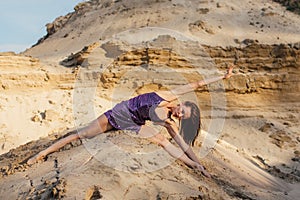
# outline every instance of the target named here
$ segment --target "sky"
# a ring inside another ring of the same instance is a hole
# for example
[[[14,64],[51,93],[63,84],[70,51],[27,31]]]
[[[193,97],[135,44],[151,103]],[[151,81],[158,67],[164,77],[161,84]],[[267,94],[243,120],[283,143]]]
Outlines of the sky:
[[[57,17],[65,15],[73,11],[75,6],[80,2],[82,2],[85,0],[0,0],[0,7],[1,8],[0,15],[0,52],[11,51],[18,53],[23,51],[29,48],[45,35],[47,34],[45,25],[54,21]]]

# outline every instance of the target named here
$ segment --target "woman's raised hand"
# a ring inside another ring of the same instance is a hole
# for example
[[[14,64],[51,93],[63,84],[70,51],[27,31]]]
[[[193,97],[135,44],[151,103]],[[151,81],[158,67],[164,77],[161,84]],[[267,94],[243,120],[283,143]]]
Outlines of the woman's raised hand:
[[[224,76],[225,79],[227,79],[231,77],[232,76],[232,72],[234,67],[232,64],[228,69],[226,74]]]

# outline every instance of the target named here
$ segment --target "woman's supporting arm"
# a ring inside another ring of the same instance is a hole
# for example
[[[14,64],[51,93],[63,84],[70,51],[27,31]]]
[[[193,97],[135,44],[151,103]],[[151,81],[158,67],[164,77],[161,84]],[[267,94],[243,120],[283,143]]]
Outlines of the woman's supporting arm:
[[[160,133],[154,129],[148,126],[143,125],[139,133],[139,136],[146,138],[153,142],[157,143],[161,146],[173,157],[180,160],[189,166],[200,171],[205,176],[210,178],[211,177],[210,175],[203,167],[199,162],[196,162],[188,156],[186,154],[181,148],[178,148],[176,147],[172,144]]]
[[[187,164],[187,157],[190,163],[192,160],[194,164],[194,167],[197,167],[205,176],[210,177],[209,173],[207,172],[201,164],[200,161],[192,149],[190,145],[187,144],[179,133],[178,128],[175,122],[169,119],[168,119],[163,123],[155,123],[165,127],[170,135],[175,141],[178,145],[179,145],[181,154],[185,154],[178,158]],[[167,151],[172,155],[172,151],[171,147],[166,146],[161,144],[165,149]],[[172,147],[173,149],[176,148],[173,144],[174,147]],[[171,142],[169,146],[172,145]]]
[[[171,137],[172,137],[182,150],[183,151],[184,151],[187,156],[194,161],[200,164],[200,160],[198,158],[195,154],[190,145],[187,144],[179,133],[179,132],[178,128],[175,122],[169,119],[168,118],[165,122],[164,126],[165,126],[167,130]]]
[[[180,160],[186,164],[187,165],[193,168],[196,168],[197,164],[196,162],[195,162],[186,155],[181,149],[176,147],[172,144],[161,134],[158,134],[148,139],[151,141],[157,143],[161,146],[173,157]]]
[[[198,162],[196,162],[188,156],[187,155],[182,149],[176,147],[167,140],[163,135],[159,134],[156,135],[150,138],[149,137],[150,141],[157,143],[161,146],[173,157],[183,162],[190,167],[199,171],[205,176],[209,178],[212,176],[204,169],[204,167]]]

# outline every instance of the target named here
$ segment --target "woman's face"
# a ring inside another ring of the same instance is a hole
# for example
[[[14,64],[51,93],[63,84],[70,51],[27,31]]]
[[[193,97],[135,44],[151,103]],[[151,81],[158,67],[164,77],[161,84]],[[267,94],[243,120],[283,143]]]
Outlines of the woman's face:
[[[185,119],[190,118],[191,114],[191,107],[187,106],[186,106],[182,103],[180,104],[179,104],[173,109],[172,114],[173,116],[178,118],[181,119]]]

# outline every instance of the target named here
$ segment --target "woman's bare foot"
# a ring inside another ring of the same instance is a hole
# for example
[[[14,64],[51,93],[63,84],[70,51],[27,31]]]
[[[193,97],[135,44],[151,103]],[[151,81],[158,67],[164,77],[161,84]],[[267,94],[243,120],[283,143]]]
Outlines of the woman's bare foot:
[[[31,165],[39,161],[40,159],[41,161],[44,157],[45,156],[40,153],[38,153],[38,154],[29,159],[27,162],[28,165]]]

